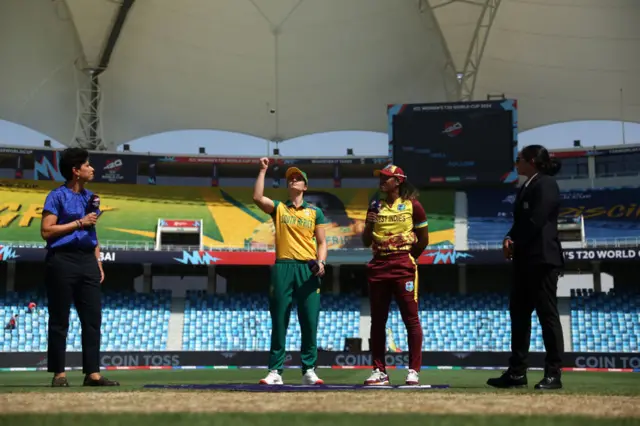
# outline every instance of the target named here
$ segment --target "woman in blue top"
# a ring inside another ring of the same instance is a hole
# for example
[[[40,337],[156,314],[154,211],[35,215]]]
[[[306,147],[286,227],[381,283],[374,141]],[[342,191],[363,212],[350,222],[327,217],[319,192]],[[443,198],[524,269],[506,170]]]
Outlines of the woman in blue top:
[[[82,352],[84,379],[84,386],[119,386],[118,382],[109,380],[100,374],[101,284],[104,278],[95,226],[99,215],[99,198],[85,188],[85,184],[94,178],[94,170],[88,162],[89,152],[80,148],[69,148],[62,152],[59,168],[66,182],[50,192],[46,198],[42,214],[41,235],[47,244],[45,281],[49,308],[48,341],[48,371],[54,374],[52,387],[69,387],[65,372],[66,341],[69,325],[70,308],[72,301],[77,309],[82,329]]]

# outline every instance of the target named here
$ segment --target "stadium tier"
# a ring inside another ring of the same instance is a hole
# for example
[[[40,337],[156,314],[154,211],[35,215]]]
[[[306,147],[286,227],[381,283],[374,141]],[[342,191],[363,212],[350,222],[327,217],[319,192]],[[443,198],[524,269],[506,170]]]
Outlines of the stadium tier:
[[[574,218],[583,215],[585,226],[585,235],[588,240],[603,241],[611,240],[621,242],[626,240],[636,242],[640,241],[640,208],[638,204],[640,197],[640,188],[605,188],[599,189],[562,191],[561,217]],[[491,241],[501,241],[513,222],[511,214],[515,195],[514,190],[482,189],[467,191],[468,215],[468,240],[470,245]]]
[[[102,244],[110,248],[153,249],[156,235],[156,225],[159,218],[203,219],[203,244],[205,248],[267,249],[274,244],[273,224],[269,216],[260,211],[252,201],[251,188],[179,187],[101,184],[95,183],[91,188],[101,196],[104,213],[98,227]],[[586,237],[589,241],[640,242],[640,208],[636,202],[640,197],[640,187],[563,191],[561,217],[584,217]],[[39,222],[46,192],[59,184],[51,181],[3,181],[0,192],[0,243],[24,247],[43,244],[39,234]],[[322,208],[330,222],[327,232],[328,249],[361,248],[360,237],[369,200],[376,195],[375,189],[315,189],[307,194],[307,199]],[[470,246],[501,241],[511,224],[511,214],[515,191],[508,189],[478,189],[467,191],[467,239]],[[419,196],[429,215],[430,245],[437,246],[465,243],[455,233],[455,193],[451,191],[424,191]],[[275,199],[285,198],[285,189],[266,189],[266,195]]]
[[[640,294],[595,293],[578,290],[572,294],[571,303],[571,316],[572,342],[574,351],[591,352],[638,352],[640,348]]]
[[[440,294],[423,295],[420,299],[420,315],[425,337],[423,351],[475,352],[510,352],[510,325],[507,294],[485,293],[464,296]],[[268,351],[271,323],[266,296],[261,294],[209,295],[201,291],[189,291],[186,296],[181,349],[189,351]],[[572,352],[607,352],[636,353],[640,350],[640,294],[596,294],[579,291],[572,294],[570,315]],[[150,294],[132,293],[106,293],[104,300],[101,350],[106,351],[166,351],[171,309],[171,292],[160,290]],[[11,316],[18,313],[17,329],[3,331],[0,352],[44,352],[47,348],[47,314],[46,300],[32,293],[8,293],[0,302],[0,316],[6,325]],[[318,349],[339,351],[344,348],[345,338],[360,337],[361,301],[359,296],[323,294],[318,334]],[[394,301],[387,324],[387,347],[392,351],[407,351],[407,336],[400,314]],[[77,312],[72,307],[67,350],[80,352],[81,332]],[[287,337],[287,350],[297,351],[300,346],[300,331],[294,305]],[[531,351],[544,351],[541,329],[535,312],[532,316]],[[32,301],[38,304],[35,313],[27,313],[27,305]]]
[[[268,300],[266,295],[256,294],[226,295],[207,295],[200,292],[189,292],[186,299],[183,338],[183,350],[224,351],[268,351],[271,332],[271,320],[268,308]],[[359,297],[345,296],[323,295],[317,339],[318,348],[329,350],[341,350],[344,345],[344,338],[359,337],[360,309],[360,301]],[[301,342],[300,326],[297,317],[297,309],[293,304],[290,323],[287,333],[287,350],[299,350]]]
[[[101,351],[157,351],[166,349],[171,305],[171,292],[160,290],[149,294],[127,293],[106,293],[103,297]],[[31,293],[8,293],[4,299],[0,299],[0,316],[5,324],[12,315],[19,314],[16,330],[3,330],[3,338],[0,342],[0,352],[34,352],[47,350],[47,334],[48,310],[45,298]],[[67,341],[67,351],[81,351],[81,328],[77,312],[72,305],[70,317],[70,325]],[[33,313],[27,312],[27,307],[30,302],[35,302],[37,307]]]
[[[420,297],[420,316],[424,334],[423,351],[505,351],[510,352],[510,320],[508,308],[508,296],[503,294],[484,293],[464,296],[433,294]],[[408,350],[406,330],[397,306],[393,301],[387,325],[388,329],[387,342],[389,348],[404,351]],[[532,316],[531,351],[544,351],[541,328],[535,312]]]
[[[173,187],[167,186],[113,184],[92,184],[91,189],[101,197],[101,208],[104,212],[99,221],[98,230],[102,244],[111,247],[121,245],[130,249],[153,249],[158,219],[203,219],[203,246],[213,248],[233,248],[262,247],[274,245],[273,225],[270,216],[259,210],[252,202],[252,188]],[[6,180],[0,188],[0,243],[43,244],[39,232],[42,209],[47,192],[54,187],[59,186],[59,182],[43,181]],[[327,241],[330,249],[361,247],[359,235],[364,227],[364,220],[370,199],[375,195],[375,189],[314,189],[306,194],[306,199],[322,208],[330,223],[327,229]],[[431,245],[452,245],[454,241],[454,191],[422,191],[421,200],[429,213],[430,239]],[[274,199],[286,199],[286,189],[265,189],[265,195]]]

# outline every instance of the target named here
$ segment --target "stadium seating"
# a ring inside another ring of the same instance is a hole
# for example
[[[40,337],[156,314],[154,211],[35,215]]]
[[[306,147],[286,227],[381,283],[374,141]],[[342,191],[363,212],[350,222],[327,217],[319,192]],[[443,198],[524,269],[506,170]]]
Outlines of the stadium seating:
[[[596,293],[579,289],[571,295],[571,325],[573,350],[577,352],[638,352],[640,348],[640,293]]]
[[[94,183],[91,189],[101,196],[102,213],[99,224],[99,231],[103,248],[120,249],[152,249],[156,234],[155,229],[159,218],[170,219],[203,219],[203,247],[230,250],[263,250],[274,245],[274,232],[271,218],[260,210],[252,200],[252,189],[248,187],[231,187],[217,188]],[[362,248],[360,237],[369,201],[375,194],[376,190],[367,188],[314,188],[306,193],[305,199],[322,208],[329,223],[326,232],[329,249]],[[47,192],[60,184],[52,181],[20,181],[20,186],[10,187],[0,187],[0,198],[11,207],[1,214],[7,225],[0,234],[0,245],[15,245],[19,247],[42,246],[42,241],[39,232],[40,210]],[[434,245],[454,244],[454,204],[455,196],[453,191],[423,191],[420,198],[429,215],[430,242]],[[265,189],[265,195],[277,200],[287,199],[286,189],[270,189]]]
[[[467,191],[468,215],[468,243],[471,248],[477,245],[485,244],[488,242],[501,242],[510,228],[512,221],[512,216],[511,214],[515,197],[513,191],[507,190],[485,189]]]
[[[188,292],[185,307],[183,338],[183,350],[197,350],[236,351],[240,350],[261,351],[269,351],[271,324],[267,296],[262,294],[208,295],[198,291]],[[359,336],[360,300],[356,297],[322,294],[321,311],[318,332],[318,347],[327,350],[342,350],[345,337],[355,337]],[[287,333],[287,350],[299,350],[301,342],[299,325],[297,319],[297,310],[294,303],[290,323]]]
[[[138,351],[165,350],[168,336],[168,329],[171,307],[171,292],[164,290],[159,290],[149,294],[127,293],[107,293],[103,295],[103,314],[101,351]],[[5,325],[12,314],[19,313],[16,330],[3,330],[4,335],[0,343],[0,352],[16,352],[47,351],[47,334],[48,310],[45,297],[30,293],[8,293],[4,299],[0,299],[0,315]],[[81,327],[75,307],[71,306],[70,325],[67,341],[67,351],[81,351]],[[27,305],[32,301],[37,304],[36,313],[27,313]]]
[[[562,191],[561,217],[577,217],[582,214],[585,221],[585,235],[587,239],[602,243],[622,242],[635,243],[640,242],[640,211],[637,206],[637,200],[640,196],[640,188],[601,188],[598,189]],[[471,247],[485,244],[489,242],[498,242],[503,239],[511,224],[511,213],[516,194],[514,189],[479,189],[467,191],[468,213],[468,242]]]
[[[503,351],[510,352],[510,321],[508,309],[508,296],[504,294],[483,293],[464,296],[444,294],[421,296],[419,302],[420,316],[424,334],[423,351]],[[394,346],[403,351],[408,350],[406,330],[397,306],[393,301],[387,325],[393,338],[393,342],[387,332],[387,347],[393,350]],[[544,351],[542,333],[535,311],[532,316],[531,351]]]
[[[510,325],[507,294],[484,293],[464,296],[449,294],[433,294],[420,297],[420,315],[425,337],[423,351],[510,351]],[[182,338],[183,350],[220,351],[268,351],[271,326],[267,296],[261,294],[208,295],[201,291],[187,292]],[[572,350],[576,352],[618,352],[637,353],[640,349],[640,293],[595,293],[591,290],[578,289],[571,292],[571,324]],[[124,293],[108,293],[104,295],[102,351],[151,351],[166,350],[171,302],[171,292],[160,290],[150,294]],[[12,315],[18,313],[17,330],[2,330],[0,352],[46,351],[48,311],[45,298],[32,293],[8,293],[0,302],[0,317],[4,326]],[[360,300],[358,296],[323,294],[318,335],[318,348],[326,350],[343,350],[345,338],[359,336],[360,320]],[[393,301],[387,327],[387,347],[391,350],[407,351],[407,336],[397,305]],[[77,313],[72,306],[67,350],[81,351],[81,331]],[[298,350],[300,346],[300,330],[294,305],[287,335],[287,350]],[[544,351],[541,330],[535,312],[532,316],[531,351]],[[38,304],[35,313],[27,313],[27,305],[32,301]]]

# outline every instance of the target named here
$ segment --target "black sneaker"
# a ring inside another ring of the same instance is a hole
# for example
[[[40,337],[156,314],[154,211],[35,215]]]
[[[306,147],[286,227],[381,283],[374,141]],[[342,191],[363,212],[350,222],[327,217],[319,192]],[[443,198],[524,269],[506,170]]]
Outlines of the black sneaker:
[[[487,385],[497,388],[505,389],[514,388],[522,388],[527,387],[528,383],[526,374],[524,375],[516,375],[509,371],[507,371],[497,378],[492,378],[487,381]]]
[[[87,375],[84,379],[83,386],[120,386],[119,382],[110,380],[103,376],[102,376],[98,379],[93,379],[89,376]]]
[[[66,377],[55,377],[52,379],[51,386],[52,387],[69,387],[69,383]]]
[[[553,390],[562,389],[563,385],[560,376],[546,376],[538,383],[534,387],[535,389],[540,390]]]

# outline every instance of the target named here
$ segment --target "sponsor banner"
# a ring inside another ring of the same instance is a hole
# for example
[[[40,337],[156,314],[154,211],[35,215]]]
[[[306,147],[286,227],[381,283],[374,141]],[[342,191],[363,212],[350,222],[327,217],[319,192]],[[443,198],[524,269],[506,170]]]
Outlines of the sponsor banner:
[[[213,164],[212,167],[212,171],[211,186],[214,187],[218,187],[219,185],[219,177],[218,166],[217,164]]]
[[[34,180],[47,180],[61,182],[65,181],[64,177],[61,175],[59,167],[61,151],[39,150],[33,151],[34,161]]]
[[[220,352],[186,351],[164,352],[102,352],[100,359],[101,367],[105,369],[116,368],[201,366],[254,367],[266,365],[269,357],[269,352],[230,351]],[[423,352],[422,356],[426,364],[433,366],[468,367],[506,367],[511,354],[507,352]],[[640,369],[640,355],[633,353],[564,353],[564,368],[573,369]],[[318,355],[318,365],[354,368],[372,366],[372,357],[370,352],[353,353],[320,351]],[[20,353],[0,353],[0,368],[41,368],[47,366],[47,354],[43,352],[22,352]],[[407,367],[409,358],[409,353],[388,353],[384,359],[389,368]],[[78,352],[67,352],[66,362],[68,367],[77,368],[82,366],[82,354]],[[529,357],[531,368],[544,368],[545,352],[532,352]],[[300,367],[300,352],[288,352],[285,359],[285,367]]]
[[[592,235],[598,238],[609,239],[620,238],[622,242],[632,237],[640,237],[640,208],[637,203],[640,198],[640,188],[603,188],[601,189],[575,190],[565,190],[560,192],[561,202],[559,220],[579,219],[582,215],[584,219],[585,232],[588,237]],[[477,189],[467,191],[469,229],[468,234],[469,243],[474,242],[482,243],[482,239],[487,239],[487,226],[493,228],[491,232],[498,239],[502,239],[513,224],[513,205],[515,201],[517,189]]]
[[[16,260],[21,257],[16,253],[16,249],[13,248],[8,246],[4,246],[0,245],[0,262],[5,261],[11,261]]]
[[[341,168],[339,164],[335,164],[337,165],[334,165],[334,187],[339,189],[342,185],[341,186],[342,181],[341,172]]]
[[[178,220],[160,219],[160,226],[164,228],[200,229],[200,221],[192,220]]]
[[[124,183],[133,184],[137,183],[138,157],[129,155],[120,155],[119,153],[107,154],[102,154],[92,153],[89,160],[95,171],[94,183]],[[60,165],[61,151],[53,151],[37,150],[33,152],[34,158],[34,180],[50,180],[60,182],[66,181],[60,172]]]
[[[157,179],[157,175],[156,170],[157,162],[156,158],[152,158],[149,162],[148,169],[148,184],[151,185],[156,185]]]
[[[572,158],[593,156],[597,156],[620,155],[640,152],[640,144],[635,146],[625,146],[610,148],[599,148],[595,147],[592,149],[579,149],[567,151],[551,151],[549,156],[562,159],[565,158]]]
[[[390,161],[388,157],[380,157],[378,158],[326,158],[304,159],[284,159],[282,164],[289,165],[338,165],[342,164],[347,165],[387,165]]]
[[[219,264],[224,265],[272,265],[275,261],[275,253],[271,252],[225,252],[203,251],[195,251],[191,252],[185,251],[174,257],[174,261],[186,265],[215,265]]]
[[[275,261],[275,252],[209,251],[172,251],[110,250],[106,249],[102,253],[103,261],[107,263],[136,264],[148,263],[155,264],[181,264],[190,266],[205,265],[272,265]],[[486,265],[506,264],[501,251],[496,250],[463,251],[449,250],[426,250],[418,260],[418,265],[450,265],[463,264]],[[632,262],[640,260],[640,248],[629,248],[625,249],[569,249],[563,251],[567,263],[585,261],[626,262]],[[39,262],[44,261],[46,250],[37,248],[23,248],[7,246],[0,246],[0,261],[14,260],[28,262]],[[365,264],[372,258],[369,250],[342,250],[338,252],[329,252],[327,262],[334,265],[347,264]]]
[[[364,165],[387,164],[390,160],[386,157],[374,158],[355,158],[282,158],[270,159],[271,164],[288,165],[329,165],[333,164]],[[197,156],[165,156],[163,157],[158,157],[157,161],[165,163],[181,163],[194,164],[192,163],[207,164],[236,165],[255,165],[259,164],[259,157],[219,157]]]
[[[90,162],[95,171],[95,175],[94,182],[111,183],[122,183],[137,184],[138,162],[138,157],[127,155],[118,155],[118,153],[112,154],[91,154],[90,158]]]
[[[163,157],[158,157],[157,161],[161,163],[183,163],[191,164],[195,163],[204,164],[225,164],[230,165],[259,164],[259,158],[241,157],[214,157],[198,156],[194,157],[180,156],[165,156]]]
[[[15,167],[14,174],[15,179],[22,179],[23,177],[23,166],[24,160],[23,155],[17,155],[16,158],[16,163]]]
[[[14,154],[31,155],[33,152],[33,150],[27,149],[4,147],[0,146],[0,153],[3,154]]]
[[[565,260],[570,261],[609,261],[613,260],[622,261],[632,261],[640,259],[640,250],[637,248],[626,248],[622,249],[569,249],[563,250]]]
[[[108,246],[110,241],[121,243],[126,241],[128,246],[153,247],[155,243],[158,219],[165,218],[179,220],[202,220],[202,244],[206,249],[263,250],[275,244],[275,230],[272,217],[258,209],[252,199],[252,189],[248,187],[228,187],[206,188],[201,187],[92,183],[89,188],[100,197],[102,213],[97,225],[97,231],[101,242]],[[9,245],[13,240],[23,246],[28,242],[42,242],[40,234],[40,220],[45,199],[49,191],[59,186],[61,182],[0,179],[0,243]],[[361,236],[367,207],[371,199],[376,196],[376,189],[358,188],[315,188],[306,192],[305,200],[323,209],[329,223],[325,228],[328,250],[362,248]],[[423,191],[419,197],[424,204],[437,206],[439,216],[430,218],[429,237],[431,244],[439,246],[452,246],[454,241],[454,221],[455,191]],[[265,196],[275,200],[287,200],[287,188],[277,189],[265,188]]]

